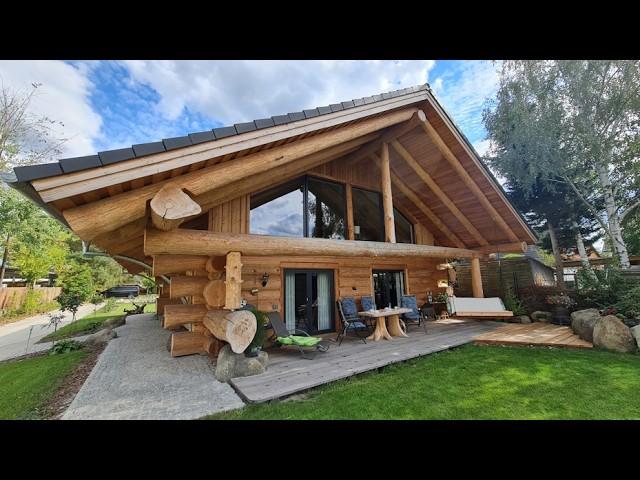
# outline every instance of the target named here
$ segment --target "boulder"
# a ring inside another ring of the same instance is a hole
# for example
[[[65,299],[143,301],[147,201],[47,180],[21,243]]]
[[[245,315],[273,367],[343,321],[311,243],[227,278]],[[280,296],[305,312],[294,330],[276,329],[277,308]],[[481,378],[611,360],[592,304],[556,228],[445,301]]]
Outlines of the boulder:
[[[636,349],[636,341],[629,328],[617,317],[613,315],[608,315],[601,318],[597,321],[593,330],[593,344],[598,347],[613,351],[624,353],[634,352]]]
[[[640,325],[636,325],[638,326],[635,326],[630,329],[632,334],[635,339],[637,345],[640,350]]]
[[[546,311],[533,311],[535,312],[531,313],[530,317],[535,323],[535,321],[546,322],[550,321],[552,317],[551,313]]]
[[[589,342],[593,342],[593,332],[596,322],[602,318],[598,310],[592,308],[583,310],[575,311],[571,313],[571,328],[579,337]]]
[[[530,316],[523,315],[522,316],[506,317],[505,316],[505,320],[509,323],[532,323],[530,318],[528,317]]]
[[[84,341],[85,344],[94,345],[100,344],[107,343],[113,338],[117,338],[117,334],[114,330],[106,328],[108,329],[103,329],[95,333],[88,336]]]
[[[246,357],[243,353],[239,354],[233,352],[229,344],[225,344],[218,354],[215,375],[217,380],[221,382],[228,382],[231,378],[255,375],[265,372],[268,364],[268,354],[262,351],[255,357]]]

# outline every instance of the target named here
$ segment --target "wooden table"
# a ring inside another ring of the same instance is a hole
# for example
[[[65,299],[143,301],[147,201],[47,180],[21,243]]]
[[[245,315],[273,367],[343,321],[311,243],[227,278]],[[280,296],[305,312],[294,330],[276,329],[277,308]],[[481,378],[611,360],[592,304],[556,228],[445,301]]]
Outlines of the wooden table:
[[[412,312],[413,309],[396,307],[397,308],[358,312],[358,315],[363,317],[376,318],[377,321],[375,330],[367,339],[375,341],[378,341],[382,339],[392,340],[392,336],[400,336],[407,337],[406,333],[401,329],[399,315]],[[388,318],[388,328],[385,319]]]

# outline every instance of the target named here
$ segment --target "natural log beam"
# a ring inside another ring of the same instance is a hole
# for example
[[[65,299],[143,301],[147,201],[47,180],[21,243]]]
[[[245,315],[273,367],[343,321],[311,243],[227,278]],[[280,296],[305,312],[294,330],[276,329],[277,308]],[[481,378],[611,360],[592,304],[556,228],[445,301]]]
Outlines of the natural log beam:
[[[225,305],[226,295],[225,281],[220,279],[216,279],[214,280],[210,280],[206,285],[203,292],[203,296],[208,306],[211,307],[221,308]]]
[[[440,151],[444,157],[454,169],[465,184],[472,192],[487,211],[493,220],[512,242],[517,242],[519,238],[495,209],[491,203],[457,158],[443,140],[432,125],[426,119],[420,123],[420,126],[427,135]]]
[[[391,144],[397,152],[413,170],[421,180],[425,182],[429,188],[440,200],[475,239],[482,246],[488,245],[487,241],[482,235],[471,223],[455,204],[442,190],[434,180],[402,145],[397,141],[393,141]]]
[[[315,238],[281,237],[262,235],[220,233],[200,230],[181,229],[165,232],[147,228],[145,232],[145,250],[149,255],[170,254],[184,254],[225,255],[230,252],[240,252],[244,255],[261,256],[284,256],[288,255],[331,256],[391,257],[469,258],[482,255],[472,250],[437,246],[365,241],[336,240]],[[176,279],[184,277],[173,277],[171,288]],[[185,277],[195,279],[201,277]]]
[[[476,298],[484,298],[481,273],[480,262],[480,258],[471,258],[471,275],[473,296]]]
[[[164,307],[164,328],[171,328],[186,324],[197,323],[201,323],[208,310],[205,305],[181,304],[169,304]]]
[[[219,339],[228,342],[234,353],[243,353],[253,339],[255,335],[257,327],[257,322],[254,314],[247,310],[239,310],[230,312],[226,310],[209,310],[203,321],[204,326],[209,329],[214,336]]]
[[[370,156],[374,153],[380,151],[382,144],[390,142],[396,139],[420,126],[421,122],[426,121],[426,114],[421,110],[419,110],[407,121],[389,128],[377,139],[363,145],[362,147],[346,156],[345,155],[344,163],[356,162]]]
[[[354,222],[353,205],[352,188],[351,184],[345,184],[346,201],[347,221],[347,240],[355,240]]]
[[[439,218],[411,189],[405,185],[403,181],[392,172],[391,171],[392,184],[411,201],[447,238],[459,248],[465,248],[465,245]]]
[[[170,274],[183,273],[186,271],[195,270],[205,270],[208,257],[200,255],[155,255],[153,258],[153,276]]]
[[[196,295],[201,296],[205,287],[209,281],[207,277],[189,276],[174,276],[171,278],[170,291],[170,298],[174,299],[186,296],[192,296]]]
[[[189,217],[200,214],[202,210],[200,206],[195,202],[180,188],[174,184],[167,184],[155,194],[150,203],[151,217],[154,226],[161,230],[170,230],[176,228]]]
[[[157,315],[164,315],[164,311],[167,305],[170,305],[181,304],[181,300],[179,299],[163,298],[158,298],[156,301],[156,311]]]
[[[512,243],[503,244],[495,245],[490,245],[474,249],[478,252],[483,254],[500,253],[525,253],[528,247],[526,242],[514,242]]]
[[[225,286],[225,304],[224,308],[228,310],[235,310],[239,309],[241,305],[242,275],[242,271],[241,254],[238,252],[231,252],[226,255],[225,278],[224,282]]]
[[[207,337],[201,333],[187,332],[176,332],[171,335],[171,353],[172,357],[203,353],[207,353],[205,350],[205,344]]]
[[[390,168],[389,151],[388,143],[384,142],[383,141],[381,149],[381,159],[380,163],[381,177],[381,189],[382,193],[383,209],[385,236],[385,242],[396,243],[395,228],[392,193]]]
[[[139,218],[116,229],[97,236],[91,241],[93,243],[102,249],[112,254],[121,253],[128,248],[122,248],[116,253],[114,249],[134,243],[137,237],[141,236],[147,223],[147,218]]]
[[[190,192],[194,197],[232,183],[246,177],[249,172],[267,171],[293,162],[306,156],[317,154],[320,151],[408,120],[417,111],[414,107],[390,112],[378,117],[369,118],[353,124],[276,147],[248,155],[238,159],[224,162],[171,179],[136,189],[63,211],[63,215],[74,232],[84,240],[89,240],[100,234],[124,225],[130,221],[145,216],[146,204],[157,192],[167,184],[173,184]]]

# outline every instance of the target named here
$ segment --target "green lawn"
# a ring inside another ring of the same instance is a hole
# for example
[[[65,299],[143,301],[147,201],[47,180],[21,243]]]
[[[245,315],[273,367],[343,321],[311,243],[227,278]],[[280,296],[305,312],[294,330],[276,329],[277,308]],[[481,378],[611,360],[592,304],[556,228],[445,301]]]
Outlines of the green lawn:
[[[213,419],[640,419],[640,355],[618,354],[594,350],[544,349],[540,348],[479,346],[468,345],[454,350],[442,352],[408,362],[387,367],[382,373],[370,373],[313,390],[306,399],[247,406],[242,409],[207,417]]]
[[[132,303],[117,303],[114,308],[107,310],[106,306],[98,310],[95,314],[91,314],[66,325],[60,328],[56,331],[42,338],[39,343],[93,333],[100,329],[103,323],[107,320],[123,316],[125,309],[133,309]],[[155,311],[155,304],[148,304],[145,308],[145,313],[150,313]]]
[[[85,351],[76,351],[68,353],[50,356],[43,356],[17,361],[4,362],[0,363],[0,419],[36,419],[41,418],[42,414],[41,408],[61,384],[64,377],[73,371],[86,355]]]

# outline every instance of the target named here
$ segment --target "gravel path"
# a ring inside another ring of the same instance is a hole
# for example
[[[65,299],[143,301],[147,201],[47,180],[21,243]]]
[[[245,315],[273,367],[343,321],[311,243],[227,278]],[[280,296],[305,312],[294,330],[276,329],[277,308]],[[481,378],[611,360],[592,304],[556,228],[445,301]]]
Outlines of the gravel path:
[[[41,314],[26,319],[0,326],[0,361],[22,356],[28,353],[32,353],[50,349],[52,344],[50,342],[39,344],[35,342],[54,331],[54,327],[48,327],[49,319],[48,314]],[[76,318],[79,319],[94,312],[94,308],[100,308],[102,304],[95,307],[91,304],[86,304],[79,307]],[[65,319],[58,325],[58,329],[70,323],[73,315],[69,312],[64,312]],[[84,337],[75,339],[81,341]],[[31,337],[28,336],[31,329]]]
[[[161,328],[154,314],[128,316],[127,323],[116,330],[118,337],[110,341],[91,373],[64,415],[61,419],[195,419],[209,414],[242,407],[244,403],[228,384],[218,382],[215,378],[211,361],[207,356],[195,355],[173,358],[167,350],[169,332]]]

